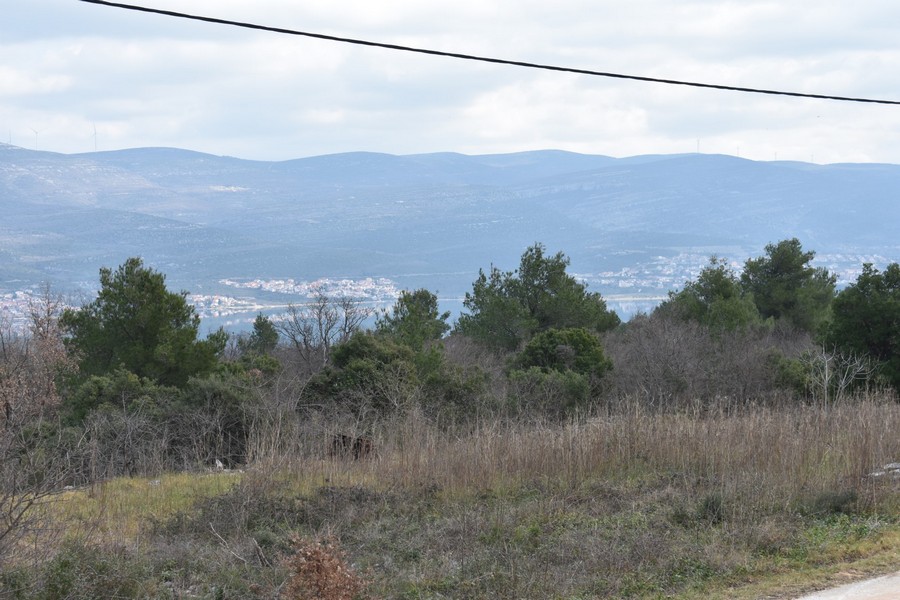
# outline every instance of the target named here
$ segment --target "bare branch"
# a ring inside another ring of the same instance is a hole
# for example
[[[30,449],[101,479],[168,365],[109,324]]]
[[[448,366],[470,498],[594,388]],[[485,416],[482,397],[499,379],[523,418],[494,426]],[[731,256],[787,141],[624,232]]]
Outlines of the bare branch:
[[[312,369],[319,369],[327,364],[332,347],[347,340],[360,329],[365,320],[371,316],[372,311],[362,306],[359,300],[345,296],[331,298],[319,290],[314,299],[305,305],[289,304],[285,318],[276,324],[276,328],[295,350],[303,363]]]

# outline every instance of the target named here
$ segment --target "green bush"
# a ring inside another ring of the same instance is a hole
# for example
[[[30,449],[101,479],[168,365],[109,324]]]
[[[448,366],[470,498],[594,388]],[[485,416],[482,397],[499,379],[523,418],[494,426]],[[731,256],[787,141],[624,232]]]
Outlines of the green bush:
[[[433,413],[466,417],[470,417],[477,413],[477,409],[485,404],[489,378],[488,374],[480,369],[465,369],[441,359],[441,362],[424,377],[422,400],[424,407]]]
[[[89,377],[64,398],[63,411],[67,422],[74,424],[83,422],[90,412],[104,405],[117,408],[121,410],[137,404],[141,404],[159,416],[165,412],[164,405],[170,404],[178,394],[178,389],[159,385],[147,378],[143,378],[123,368],[119,368],[106,375]]]
[[[307,389],[307,395],[313,402],[326,405],[339,404],[349,404],[361,410],[371,408],[383,412],[404,406],[414,399],[419,385],[415,354],[409,347],[399,344],[388,337],[375,335],[371,333],[358,333],[347,341],[335,347],[331,356],[331,364],[313,377]]]
[[[45,565],[41,575],[42,585],[37,587],[41,590],[35,597],[45,600],[93,600],[99,598],[141,598],[143,583],[150,577],[150,570],[147,565],[124,552],[109,552],[97,547],[75,542],[66,542],[58,554]]]
[[[538,367],[532,367],[525,370],[514,370],[509,373],[510,393],[509,401],[513,410],[538,415],[561,417],[575,409],[587,406],[591,398],[591,383],[586,375],[569,370],[565,371],[546,371]]]
[[[530,340],[519,354],[515,356],[512,362],[513,369],[522,370],[537,368],[546,373],[553,371],[561,372],[572,371],[593,379],[599,379],[612,368],[612,364],[605,356],[599,338],[584,328],[568,328],[566,329],[551,329],[537,334]]]
[[[612,369],[612,362],[605,356],[599,338],[584,328],[563,329],[551,329],[536,334],[510,362],[509,381],[512,393],[510,399],[514,408],[536,411],[542,414],[560,416],[588,404],[592,396],[599,392],[601,378]]]
[[[767,362],[774,373],[775,381],[777,386],[783,389],[790,390],[799,396],[803,397],[809,395],[809,382],[810,372],[808,366],[804,364],[802,360],[795,358],[788,358],[781,352],[772,348],[767,357]]]

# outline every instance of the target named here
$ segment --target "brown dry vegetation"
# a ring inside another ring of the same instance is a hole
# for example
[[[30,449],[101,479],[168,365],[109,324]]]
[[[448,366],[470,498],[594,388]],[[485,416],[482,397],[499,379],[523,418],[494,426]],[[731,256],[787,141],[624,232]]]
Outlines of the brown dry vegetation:
[[[88,598],[112,588],[119,597],[248,598],[362,597],[409,598],[507,598],[700,597],[749,584],[793,569],[820,568],[881,556],[897,557],[900,502],[899,482],[868,477],[875,468],[900,456],[900,405],[886,395],[869,395],[839,406],[750,407],[724,404],[693,413],[650,411],[637,401],[562,424],[507,419],[440,427],[415,410],[370,428],[378,449],[377,457],[362,461],[329,459],[324,422],[287,412],[278,430],[291,429],[296,445],[265,456],[235,484],[185,503],[164,500],[175,488],[140,479],[130,480],[148,502],[157,495],[157,509],[134,521],[119,515],[124,533],[95,526],[104,509],[75,521],[63,518],[92,491],[71,492],[48,506],[45,524],[63,529],[64,544],[56,556],[31,570],[7,570],[1,588],[9,597]],[[317,587],[336,591],[329,597],[308,591]],[[94,523],[87,532],[77,524]]]
[[[75,365],[62,346],[50,296],[33,316],[30,338],[0,326],[0,599],[189,598],[349,599],[354,598],[737,598],[790,596],[838,571],[877,572],[900,565],[900,478],[871,475],[885,464],[900,461],[900,403],[873,371],[863,374],[834,351],[819,350],[809,335],[782,323],[761,324],[730,332],[654,313],[602,335],[535,336],[531,356],[556,353],[560,369],[515,361],[516,354],[493,352],[458,334],[414,350],[385,335],[359,334],[322,356],[314,343],[257,350],[245,339],[213,372],[174,389],[120,369],[62,387]],[[560,339],[574,340],[612,360],[612,370],[576,371],[573,346]]]

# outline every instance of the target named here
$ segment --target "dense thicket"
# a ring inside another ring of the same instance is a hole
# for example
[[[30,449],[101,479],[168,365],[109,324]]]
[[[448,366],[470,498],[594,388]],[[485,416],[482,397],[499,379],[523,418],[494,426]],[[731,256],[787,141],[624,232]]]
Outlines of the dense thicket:
[[[234,339],[227,352],[224,332],[198,340],[199,319],[183,293],[168,292],[164,276],[133,258],[114,270],[101,269],[98,297],[79,309],[60,310],[58,301],[35,309],[30,334],[0,333],[0,417],[8,466],[38,448],[42,460],[66,462],[64,471],[44,468],[73,483],[114,475],[246,462],[290,445],[299,422],[323,419],[364,435],[378,421],[415,410],[436,421],[464,421],[488,414],[556,419],[638,398],[655,409],[672,410],[697,405],[843,401],[857,389],[900,384],[900,266],[891,264],[882,272],[866,264],[857,281],[835,296],[833,275],[809,265],[814,255],[794,239],[768,245],[763,256],[748,260],[741,272],[717,257],[652,313],[621,324],[602,298],[566,272],[569,258],[537,244],[525,250],[516,271],[481,271],[465,301],[466,310],[449,333],[449,313],[439,311],[436,295],[425,289],[403,292],[391,309],[378,314],[372,332],[361,327],[369,313],[355,299],[318,297],[307,306],[292,306],[285,319],[258,315],[250,332]]]

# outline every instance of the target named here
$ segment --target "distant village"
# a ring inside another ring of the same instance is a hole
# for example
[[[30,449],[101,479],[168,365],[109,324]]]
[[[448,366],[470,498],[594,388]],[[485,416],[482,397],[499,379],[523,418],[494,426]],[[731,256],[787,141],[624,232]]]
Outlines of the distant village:
[[[362,300],[371,300],[378,301],[397,298],[399,291],[393,281],[387,278],[376,278],[368,277],[361,279],[337,279],[321,278],[311,282],[305,281],[298,282],[293,279],[277,279],[269,280],[255,279],[248,281],[240,281],[229,279],[219,280],[220,284],[241,289],[250,289],[283,294],[300,296],[312,299],[320,295],[350,297]]]
[[[287,308],[288,303],[301,304],[321,294],[331,297],[349,297],[377,306],[390,306],[399,295],[400,289],[395,281],[383,277],[356,278],[321,278],[311,281],[299,281],[292,279],[222,279],[217,283],[238,290],[246,290],[245,295],[211,294],[189,294],[188,299],[195,307],[201,319],[220,319],[240,315],[250,318],[260,312],[274,313]],[[619,270],[574,274],[588,284],[591,291],[598,291],[606,298],[609,305],[627,319],[639,312],[649,312],[667,296],[668,291],[680,289],[686,281],[695,277],[708,262],[710,256],[700,253],[683,253],[673,257],[656,257],[638,266],[625,267]],[[20,330],[27,326],[31,307],[39,297],[39,285],[28,289],[0,292],[0,325]],[[881,267],[890,261],[881,255],[822,254],[816,257],[815,263],[824,266],[837,275],[839,289],[855,280],[860,273],[862,264],[869,262]],[[253,296],[254,291],[282,296],[277,299],[264,299]],[[741,262],[731,261],[735,270],[740,270]]]

